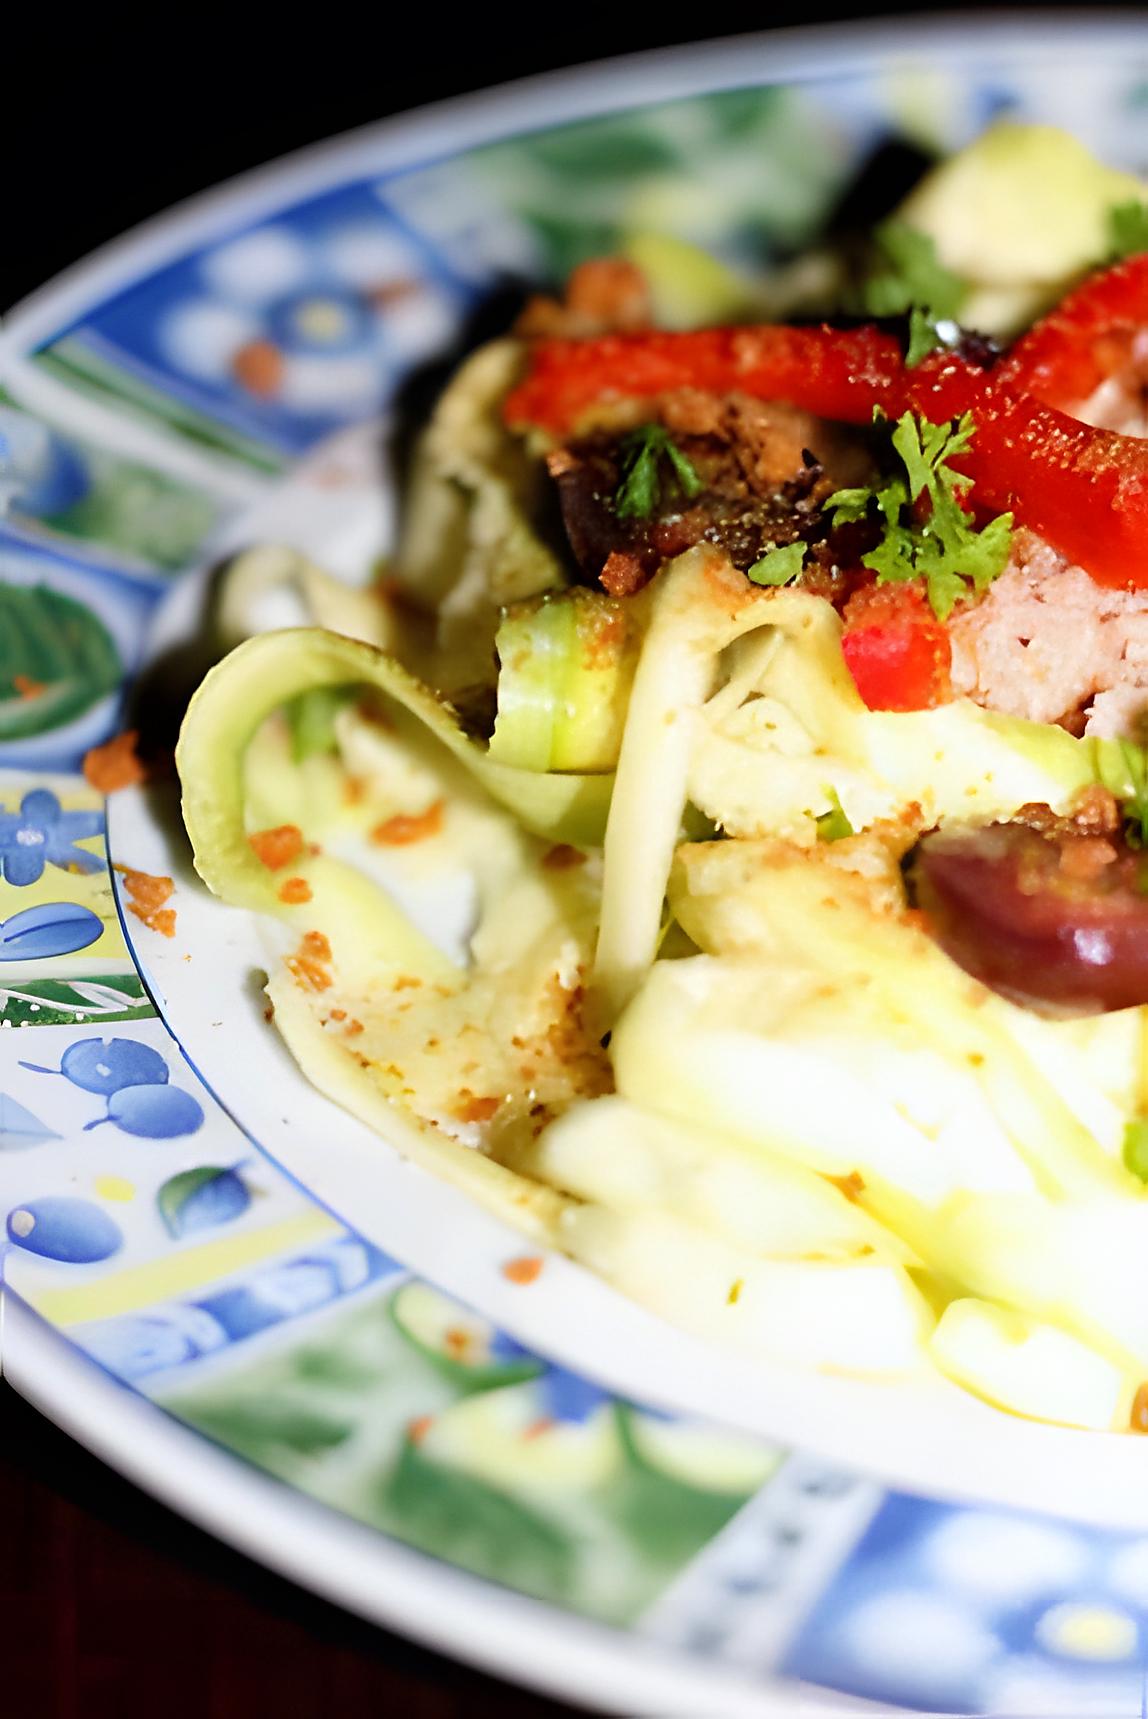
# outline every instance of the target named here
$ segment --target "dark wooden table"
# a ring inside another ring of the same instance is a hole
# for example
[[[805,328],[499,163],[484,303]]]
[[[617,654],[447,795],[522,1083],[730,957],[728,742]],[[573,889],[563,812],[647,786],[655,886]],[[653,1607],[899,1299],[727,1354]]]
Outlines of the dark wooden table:
[[[5,1713],[51,1719],[357,1719],[366,1715],[408,1719],[553,1719],[579,1711],[486,1677],[358,1620],[234,1552],[146,1496],[60,1432],[5,1385],[0,1385],[0,1672]]]

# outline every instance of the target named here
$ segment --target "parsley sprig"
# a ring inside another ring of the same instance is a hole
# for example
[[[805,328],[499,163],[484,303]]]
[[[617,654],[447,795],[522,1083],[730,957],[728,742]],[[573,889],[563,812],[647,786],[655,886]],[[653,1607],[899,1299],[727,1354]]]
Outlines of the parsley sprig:
[[[1148,203],[1134,199],[1127,202],[1112,206],[1108,212],[1108,223],[1110,248],[1109,261],[1114,262],[1148,251]]]
[[[614,510],[619,518],[648,518],[658,505],[661,487],[661,470],[664,461],[670,466],[686,498],[692,499],[702,492],[704,484],[692,463],[673,441],[665,428],[657,424],[648,424],[630,433],[623,441],[622,480],[614,496]]]
[[[874,233],[875,260],[861,291],[864,312],[874,317],[909,316],[908,365],[915,365],[930,352],[946,343],[937,324],[955,319],[965,294],[965,283],[942,264],[931,237],[896,219],[883,222]]]
[[[747,569],[747,577],[754,583],[764,586],[779,587],[792,583],[801,571],[806,547],[804,542],[798,541],[781,547],[773,548]]]
[[[853,836],[856,832],[843,807],[836,790],[831,787],[826,791],[830,804],[830,810],[818,817],[816,823],[820,840],[830,843]]]
[[[875,508],[883,523],[882,541],[862,558],[862,564],[876,572],[878,584],[923,578],[930,604],[938,618],[946,621],[958,600],[972,590],[982,592],[1004,568],[1011,548],[1012,513],[1001,514],[978,532],[958,493],[967,482],[948,464],[969,448],[976,425],[968,412],[955,422],[937,425],[906,412],[893,430],[892,443],[906,474],[894,476],[879,487],[838,490],[825,504],[835,526],[868,518]],[[918,507],[922,497],[928,498],[926,507]]]

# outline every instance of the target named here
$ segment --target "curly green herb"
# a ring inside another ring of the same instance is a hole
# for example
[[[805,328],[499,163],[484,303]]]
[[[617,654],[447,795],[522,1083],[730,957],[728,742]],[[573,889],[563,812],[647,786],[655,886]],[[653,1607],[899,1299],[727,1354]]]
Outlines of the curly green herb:
[[[1109,260],[1115,262],[1148,251],[1148,203],[1132,200],[1111,207],[1108,213],[1108,220],[1110,247]]]
[[[795,581],[802,569],[806,545],[800,541],[771,549],[747,569],[747,577],[758,585],[776,587],[785,586]]]
[[[893,430],[892,443],[906,472],[875,488],[840,489],[825,504],[836,525],[862,520],[876,508],[883,522],[883,537],[877,547],[862,557],[862,564],[876,572],[878,584],[923,578],[931,607],[939,619],[947,620],[959,598],[985,589],[1005,568],[1011,547],[1012,513],[1001,514],[978,532],[958,493],[969,485],[948,463],[969,448],[976,425],[968,412],[953,424],[933,424],[906,412]],[[922,515],[916,506],[924,496],[929,505]]]
[[[614,509],[619,518],[647,518],[654,512],[660,496],[662,464],[667,461],[686,499],[694,499],[705,487],[691,460],[676,446],[665,427],[655,424],[649,424],[632,432],[624,440],[623,477],[614,497]]]

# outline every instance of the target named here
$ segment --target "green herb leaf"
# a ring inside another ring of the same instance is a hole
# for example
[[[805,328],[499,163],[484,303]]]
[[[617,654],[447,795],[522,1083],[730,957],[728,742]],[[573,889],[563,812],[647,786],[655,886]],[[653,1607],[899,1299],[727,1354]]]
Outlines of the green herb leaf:
[[[892,444],[904,467],[905,477],[896,476],[868,492],[855,489],[839,491],[824,504],[836,524],[859,520],[875,508],[885,524],[881,542],[862,558],[863,565],[876,572],[878,583],[901,582],[923,578],[930,603],[938,619],[946,620],[961,597],[984,590],[1006,565],[1011,547],[1012,514],[1000,515],[978,532],[959,495],[969,485],[948,463],[970,447],[975,425],[968,412],[956,422],[937,425],[906,412],[893,430]],[[929,507],[919,517],[915,505],[925,496]]]
[[[1108,212],[1108,219],[1110,246],[1110,261],[1116,261],[1148,251],[1148,203],[1133,200],[1111,207]]]
[[[704,484],[691,461],[674,443],[663,425],[650,424],[632,432],[623,443],[623,478],[614,496],[614,509],[619,518],[647,518],[653,513],[657,505],[660,491],[659,462],[664,458],[668,461],[685,496],[691,500],[703,490]]]
[[[835,513],[835,524],[855,523],[866,517],[874,492],[869,488],[849,488],[836,491],[826,504],[827,507],[832,507]]]
[[[936,502],[938,495],[951,495],[954,487],[962,481],[957,474],[948,469],[948,462],[967,450],[972,440],[973,424],[971,414],[967,413],[954,426],[950,423],[934,424],[906,412],[898,422],[892,437],[893,446],[903,461],[909,481],[910,499],[915,503],[925,491]]]
[[[694,499],[704,488],[702,480],[687,456],[671,440],[666,441],[665,452],[672,466],[684,493],[688,499]]]
[[[1148,1118],[1137,1118],[1127,1124],[1124,1131],[1122,1155],[1124,1165],[1130,1172],[1143,1182],[1148,1183]]]
[[[856,832],[842,806],[837,792],[831,788],[826,792],[832,806],[830,811],[818,817],[816,821],[819,838],[826,842],[833,842],[853,836]]]
[[[758,585],[776,587],[787,585],[796,579],[802,568],[806,546],[801,541],[771,549],[747,570],[747,577]]]
[[[914,304],[909,310],[909,340],[906,355],[906,362],[909,367],[914,367],[933,351],[944,348],[946,343],[932,317],[924,310]]]
[[[648,441],[636,450],[632,460],[628,460],[624,468],[624,477],[615,495],[615,511],[620,518],[647,517],[652,513],[656,504],[658,487],[657,472],[657,456],[653,443]]]
[[[936,324],[956,318],[966,292],[965,283],[939,261],[933,238],[894,218],[878,227],[874,235],[875,261],[861,291],[861,306],[868,315],[883,317],[908,315],[910,322],[907,362],[911,367],[944,342]]]

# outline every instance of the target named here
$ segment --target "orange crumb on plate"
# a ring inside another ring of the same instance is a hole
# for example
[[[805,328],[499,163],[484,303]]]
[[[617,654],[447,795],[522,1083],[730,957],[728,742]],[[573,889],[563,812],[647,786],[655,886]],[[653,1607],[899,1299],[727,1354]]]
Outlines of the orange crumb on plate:
[[[231,367],[235,379],[251,393],[261,398],[270,398],[277,394],[281,386],[284,372],[284,356],[276,345],[266,339],[253,339],[240,346],[233,357]]]
[[[536,1281],[542,1271],[544,1263],[543,1258],[536,1256],[522,1256],[506,1262],[502,1268],[503,1275],[511,1282],[518,1285],[528,1285]]]
[[[139,731],[127,730],[115,736],[104,744],[90,749],[83,758],[83,774],[90,785],[102,794],[108,794],[141,782],[146,774],[136,752]]]
[[[138,908],[132,907],[132,911],[148,928],[169,939],[174,938],[177,921],[176,911],[171,908],[158,908],[144,915]]]
[[[165,905],[173,893],[174,883],[170,876],[153,875],[117,865],[116,870],[122,875],[129,909],[147,927],[166,937],[174,936],[176,924],[176,911]]]

